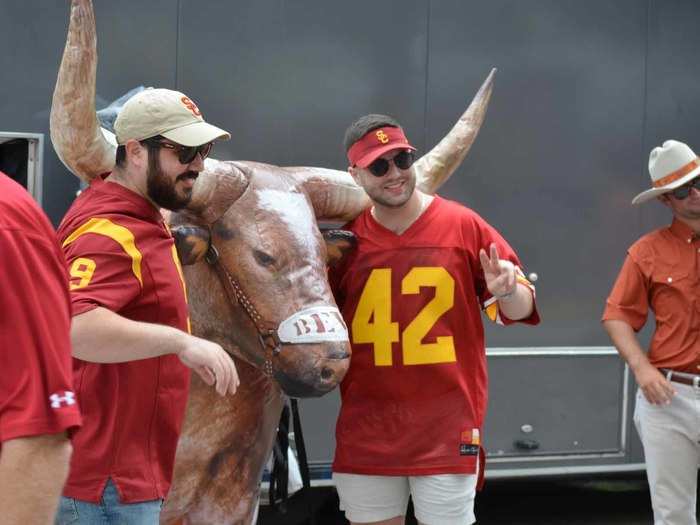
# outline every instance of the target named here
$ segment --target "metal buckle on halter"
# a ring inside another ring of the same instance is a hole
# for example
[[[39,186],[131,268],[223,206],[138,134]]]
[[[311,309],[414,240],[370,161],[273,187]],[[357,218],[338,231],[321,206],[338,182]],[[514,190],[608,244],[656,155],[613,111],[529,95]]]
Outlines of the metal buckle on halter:
[[[277,337],[274,329],[270,329],[265,333],[259,332],[258,337],[260,344],[264,350],[270,349],[273,354],[277,355],[281,353],[281,343]],[[274,345],[268,345],[266,341],[269,337]]]
[[[695,388],[699,388],[700,386],[700,376],[697,376],[697,375],[693,377],[693,387]]]
[[[213,244],[210,244],[205,255],[205,260],[208,264],[213,265],[217,263],[220,257],[219,253]]]

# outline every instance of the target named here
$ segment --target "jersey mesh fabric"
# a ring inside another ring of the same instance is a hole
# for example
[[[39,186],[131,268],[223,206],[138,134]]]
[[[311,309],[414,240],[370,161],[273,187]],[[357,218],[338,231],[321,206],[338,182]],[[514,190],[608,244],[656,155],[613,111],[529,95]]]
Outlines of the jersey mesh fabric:
[[[342,402],[336,428],[336,448],[333,471],[346,473],[407,476],[475,472],[486,403],[488,385],[481,311],[494,303],[486,287],[478,255],[480,249],[496,243],[500,257],[520,265],[516,255],[503,238],[474,212],[456,203],[436,197],[424,213],[400,236],[378,224],[367,210],[346,227],[358,238],[358,249],[330,273],[332,287],[351,334],[353,353],[350,368],[341,385]],[[535,309],[523,323],[536,324],[540,320]],[[499,313],[492,318],[508,325],[512,322]]]
[[[68,278],[63,257],[50,222],[25,189],[0,171],[0,251],[4,266],[0,274],[0,397],[0,442],[16,438],[76,430],[81,420],[72,385],[70,335],[70,303],[68,291]]]

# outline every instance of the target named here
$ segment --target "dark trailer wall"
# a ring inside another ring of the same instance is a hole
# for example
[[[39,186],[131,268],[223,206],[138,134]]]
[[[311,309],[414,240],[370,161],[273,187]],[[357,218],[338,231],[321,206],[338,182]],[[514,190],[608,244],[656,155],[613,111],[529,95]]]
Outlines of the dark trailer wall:
[[[383,112],[399,118],[414,143],[424,152],[440,139],[461,113],[492,66],[499,68],[489,114],[470,156],[440,193],[475,208],[509,239],[530,271],[538,273],[538,304],[544,322],[539,328],[488,328],[492,395],[484,442],[491,458],[489,474],[513,475],[529,470],[639,466],[639,446],[629,420],[631,383],[598,323],[604,300],[629,245],[640,234],[670,219],[658,202],[632,209],[630,198],[650,184],[645,162],[650,148],[668,138],[677,138],[700,150],[698,67],[700,4],[693,0],[529,0],[273,1],[97,0],[98,52],[98,109],[138,84],[177,88],[193,96],[209,120],[231,131],[233,140],[215,147],[216,158],[257,160],[286,165],[347,166],[340,143],[345,126],[362,113]],[[62,217],[78,187],[77,180],[62,167],[48,141],[48,111],[68,21],[67,0],[0,0],[0,132],[46,134],[43,164],[43,205],[55,223]],[[318,472],[326,472],[333,448],[333,430],[337,393],[302,404],[311,458]]]

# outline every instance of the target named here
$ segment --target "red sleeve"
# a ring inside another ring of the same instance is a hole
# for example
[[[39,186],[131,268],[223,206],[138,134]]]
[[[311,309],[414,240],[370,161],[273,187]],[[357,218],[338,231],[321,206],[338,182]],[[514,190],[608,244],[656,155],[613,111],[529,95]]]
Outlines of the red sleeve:
[[[480,218],[476,216],[477,236],[477,247],[473,261],[471,261],[473,274],[476,280],[475,286],[482,308],[490,319],[499,324],[508,325],[516,322],[534,325],[539,324],[540,320],[535,299],[535,288],[526,277],[522,269],[522,265],[517,255],[513,249],[497,230]],[[485,279],[479,256],[480,249],[484,249],[488,255],[492,243],[496,245],[500,259],[509,260],[516,268],[518,282],[528,287],[533,295],[533,312],[526,318],[515,321],[508,318],[499,310],[497,300],[489,291],[486,285]]]
[[[70,279],[71,298],[74,316],[101,306],[118,313],[140,294],[142,283],[140,276],[140,260],[135,262],[133,254],[129,254],[118,242],[108,236],[95,233],[86,233],[63,247],[68,264]]]
[[[0,392],[0,442],[20,437],[59,432],[80,426],[81,420],[72,385],[70,337],[70,306],[65,265],[59,248],[54,239],[48,239],[16,230],[0,229],[0,250],[3,260],[3,270],[0,274]]]
[[[628,254],[607,301],[602,320],[619,320],[628,323],[635,331],[639,331],[644,325],[648,316],[649,304],[648,300],[649,280],[644,274],[638,263]]]

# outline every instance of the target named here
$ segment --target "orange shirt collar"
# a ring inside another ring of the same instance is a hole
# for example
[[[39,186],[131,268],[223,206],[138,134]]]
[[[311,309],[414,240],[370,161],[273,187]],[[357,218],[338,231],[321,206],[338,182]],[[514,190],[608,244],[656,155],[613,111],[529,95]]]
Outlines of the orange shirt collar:
[[[669,229],[675,236],[684,241],[687,242],[688,239],[694,239],[696,235],[692,228],[688,225],[681,221],[676,218],[674,218],[672,223],[669,227]]]

